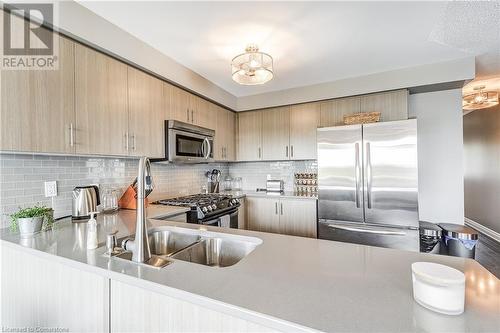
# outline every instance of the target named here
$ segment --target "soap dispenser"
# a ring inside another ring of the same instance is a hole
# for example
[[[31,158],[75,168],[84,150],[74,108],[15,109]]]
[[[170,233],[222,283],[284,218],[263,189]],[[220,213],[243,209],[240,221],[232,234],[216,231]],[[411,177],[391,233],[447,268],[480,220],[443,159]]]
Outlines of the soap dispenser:
[[[91,218],[89,220],[87,224],[87,249],[95,249],[98,247],[97,232],[97,222],[95,218],[95,214],[97,214],[97,212],[90,212],[90,214]]]

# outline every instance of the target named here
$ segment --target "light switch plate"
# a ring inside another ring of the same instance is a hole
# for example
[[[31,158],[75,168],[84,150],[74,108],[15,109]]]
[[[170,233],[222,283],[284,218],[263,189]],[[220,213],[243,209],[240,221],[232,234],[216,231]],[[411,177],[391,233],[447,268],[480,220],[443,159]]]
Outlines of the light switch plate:
[[[44,183],[45,187],[45,197],[53,197],[57,196],[57,181],[48,181]]]

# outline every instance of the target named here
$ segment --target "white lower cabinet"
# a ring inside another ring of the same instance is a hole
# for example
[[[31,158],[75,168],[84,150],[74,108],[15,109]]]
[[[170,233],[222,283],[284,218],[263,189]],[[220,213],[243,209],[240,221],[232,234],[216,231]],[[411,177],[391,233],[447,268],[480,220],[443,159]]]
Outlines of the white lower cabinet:
[[[247,215],[247,225],[249,230],[277,233],[298,236],[317,238],[317,208],[316,200],[286,198],[258,197],[246,197]]]
[[[119,333],[124,332],[276,332],[269,328],[255,323],[213,310],[182,300],[118,281],[111,280],[111,332]]]
[[[84,271],[62,264],[55,260],[41,258],[22,250],[18,250],[10,246],[1,245],[1,304],[0,325],[5,328],[26,327],[34,328],[38,327],[67,329],[71,332],[107,332],[109,328],[109,280],[105,277]]]

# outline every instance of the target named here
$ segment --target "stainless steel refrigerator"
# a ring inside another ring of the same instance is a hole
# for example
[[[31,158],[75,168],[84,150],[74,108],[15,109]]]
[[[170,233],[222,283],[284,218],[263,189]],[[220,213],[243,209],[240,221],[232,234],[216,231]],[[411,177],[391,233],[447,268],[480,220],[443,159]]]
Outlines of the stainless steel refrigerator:
[[[418,173],[417,150],[417,128],[415,119],[359,125],[352,125],[324,128],[319,128],[317,133],[318,149],[318,238],[414,251],[419,251],[418,220]]]

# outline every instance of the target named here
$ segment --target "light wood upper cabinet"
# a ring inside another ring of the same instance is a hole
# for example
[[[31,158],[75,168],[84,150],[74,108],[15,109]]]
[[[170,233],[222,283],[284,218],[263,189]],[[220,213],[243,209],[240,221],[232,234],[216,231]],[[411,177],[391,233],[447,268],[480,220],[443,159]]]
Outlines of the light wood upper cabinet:
[[[169,105],[170,119],[186,122],[190,123],[191,116],[190,107],[190,94],[187,92],[175,86],[168,84],[167,83],[164,89],[170,91],[170,103]]]
[[[165,100],[163,96],[163,82],[150,75],[128,66],[128,100],[129,122],[129,129],[130,143],[129,147],[130,155],[135,156],[146,156],[156,158],[164,157],[165,153],[164,120],[167,119]]]
[[[127,66],[121,62],[76,43],[75,80],[76,129],[76,153],[111,155],[127,155],[130,144],[128,129],[127,86]]]
[[[290,159],[296,160],[317,159],[317,151],[316,147],[317,143],[317,129],[319,126],[320,110],[319,103],[309,103],[291,106],[290,115]]]
[[[228,122],[227,125],[227,131],[226,142],[225,159],[228,161],[235,161],[236,159],[236,115],[234,112],[228,111],[226,109]]]
[[[249,112],[240,112],[238,115],[238,140],[237,152],[238,160],[243,161],[262,160],[262,112],[258,111],[251,111]]]
[[[221,161],[235,161],[235,117],[234,113],[225,109],[214,104],[210,103],[210,109],[211,113],[216,115],[215,144],[215,159]]]
[[[323,127],[337,126],[344,125],[343,116],[361,112],[360,111],[360,97],[350,97],[348,98],[343,98],[326,101],[320,103],[320,126]]]
[[[374,111],[381,112],[381,117],[380,121],[391,121],[408,119],[408,90],[399,90],[395,91],[373,94],[360,97],[360,112],[372,112]]]
[[[216,128],[216,113],[211,111],[213,110],[210,107],[210,103],[206,100],[202,98],[195,95],[190,94],[190,123],[199,126],[215,130]]]
[[[2,70],[0,74],[1,78],[0,146],[2,150],[37,152],[58,153],[75,153],[74,137],[70,132],[75,125],[74,92],[74,42],[55,34],[54,38],[59,38],[59,70]]]
[[[280,213],[279,232],[283,234],[306,237],[316,238],[317,236],[316,200],[292,199],[280,199]]]
[[[290,156],[289,138],[290,134],[290,107],[280,107],[269,109],[262,111],[262,152],[263,160],[288,160]]]

